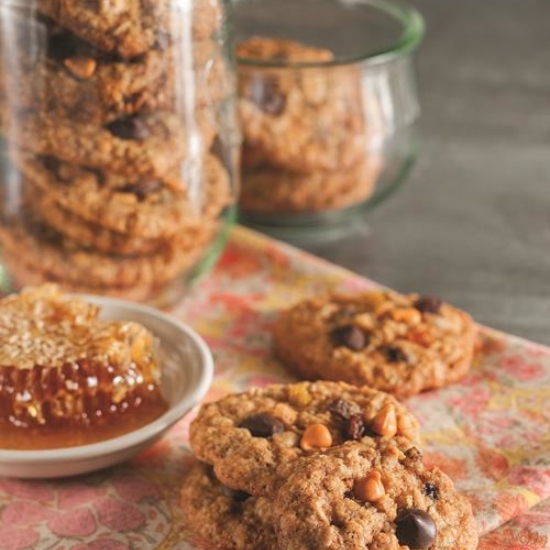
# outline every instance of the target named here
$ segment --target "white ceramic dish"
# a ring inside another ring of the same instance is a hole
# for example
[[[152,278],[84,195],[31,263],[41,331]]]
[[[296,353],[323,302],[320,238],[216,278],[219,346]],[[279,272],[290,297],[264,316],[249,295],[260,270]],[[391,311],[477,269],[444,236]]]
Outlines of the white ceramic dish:
[[[39,451],[33,450],[26,451],[0,450],[0,476],[33,479],[66,477],[90,472],[117,464],[130,458],[156,441],[204,397],[212,381],[214,367],[212,355],[207,345],[197,333],[183,323],[152,308],[124,301],[92,296],[83,296],[87,300],[101,306],[101,318],[113,320],[129,320],[141,323],[160,339],[162,368],[162,391],[169,404],[169,410],[155,421],[128,434],[101,442],[82,446]]]

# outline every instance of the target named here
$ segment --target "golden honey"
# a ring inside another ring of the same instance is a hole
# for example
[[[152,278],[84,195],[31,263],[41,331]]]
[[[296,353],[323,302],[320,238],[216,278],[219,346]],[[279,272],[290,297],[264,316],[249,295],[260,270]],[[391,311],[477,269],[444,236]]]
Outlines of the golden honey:
[[[99,320],[99,308],[81,300],[63,296],[54,285],[44,285],[0,300],[0,448],[11,449],[52,448],[90,443],[129,432],[153,420],[168,408],[160,392],[160,367],[158,362],[155,339],[145,328],[137,323]]]

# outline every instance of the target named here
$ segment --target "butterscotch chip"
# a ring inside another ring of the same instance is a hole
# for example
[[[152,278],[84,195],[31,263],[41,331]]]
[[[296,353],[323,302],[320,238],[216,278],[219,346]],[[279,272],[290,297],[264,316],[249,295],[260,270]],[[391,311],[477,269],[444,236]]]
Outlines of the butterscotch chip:
[[[260,497],[254,497],[244,492],[233,490],[223,485],[216,477],[211,467],[201,463],[195,463],[185,478],[181,492],[181,504],[184,515],[184,523],[186,530],[201,537],[207,544],[230,550],[256,550],[260,548],[272,549],[277,547],[273,525],[271,499]]]
[[[280,488],[273,502],[275,523],[279,547],[291,550],[316,550],[324,548],[335,550],[400,550],[404,548],[440,550],[475,550],[478,541],[477,530],[469,502],[456,491],[451,480],[438,469],[425,467],[421,460],[407,459],[402,451],[397,453],[392,450],[407,451],[402,442],[386,439],[347,444],[310,458],[305,458],[296,463],[291,474]],[[437,495],[427,491],[427,487],[437,487]],[[373,481],[371,488],[364,484],[365,479]]]
[[[300,443],[302,450],[306,451],[315,451],[325,449],[331,447],[333,443],[332,435],[327,427],[322,424],[312,424],[307,427],[302,436]]]
[[[353,489],[354,494],[358,500],[366,502],[375,502],[385,496],[385,491],[380,472],[375,470],[365,475],[367,476],[355,482]]]
[[[339,380],[360,386],[365,385],[404,397],[459,381],[470,368],[474,351],[477,329],[470,316],[446,303],[430,301],[415,294],[407,295],[380,291],[351,294],[333,294],[304,300],[279,315],[274,331],[276,353],[290,369],[307,379]],[[404,422],[397,419],[398,426]]]
[[[276,385],[263,389],[253,389],[245,393],[229,395],[217,402],[204,405],[191,425],[190,442],[194,452],[199,459],[212,465],[218,478],[231,488],[245,491],[254,495],[270,495],[291,468],[295,460],[303,456],[333,448],[351,440],[381,439],[369,428],[378,414],[389,402],[394,407],[398,417],[407,416],[414,428],[406,434],[397,433],[398,437],[406,437],[414,440],[418,439],[418,425],[413,415],[409,412],[391,396],[368,388],[357,388],[343,383],[323,382],[304,382],[299,384]],[[355,422],[357,414],[361,419],[360,428],[350,431],[350,423]],[[284,413],[280,405],[285,404]]]
[[[45,432],[52,434],[57,430],[65,430],[68,435],[73,430],[86,432],[97,426],[106,426],[121,421],[122,416],[135,415],[150,402],[162,402],[159,387],[161,373],[156,350],[156,340],[145,328],[136,323],[103,321],[98,317],[99,308],[82,300],[62,295],[54,284],[26,289],[18,295],[12,295],[0,300],[0,419],[2,446],[32,447],[33,442],[24,442],[29,433],[39,434]]]

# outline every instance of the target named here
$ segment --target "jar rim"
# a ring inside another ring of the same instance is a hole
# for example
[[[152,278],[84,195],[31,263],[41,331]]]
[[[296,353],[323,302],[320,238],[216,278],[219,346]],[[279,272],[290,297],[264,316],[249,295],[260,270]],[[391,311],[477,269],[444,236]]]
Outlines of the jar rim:
[[[399,0],[361,0],[365,4],[379,10],[392,18],[402,26],[402,31],[398,39],[389,46],[375,50],[366,54],[361,54],[345,56],[340,56],[328,61],[292,61],[277,59],[265,59],[237,56],[236,58],[238,65],[244,68],[289,69],[313,69],[337,67],[352,65],[372,65],[384,63],[396,58],[402,57],[416,50],[424,35],[425,29],[424,19],[416,8]]]

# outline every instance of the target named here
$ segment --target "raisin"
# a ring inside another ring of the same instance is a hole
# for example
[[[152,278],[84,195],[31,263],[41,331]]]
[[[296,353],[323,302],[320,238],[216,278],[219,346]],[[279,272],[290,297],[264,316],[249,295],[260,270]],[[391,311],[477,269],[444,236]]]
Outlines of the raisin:
[[[365,424],[361,415],[359,414],[353,414],[348,420],[345,434],[347,438],[356,441],[361,439],[365,434]]]
[[[222,493],[226,496],[232,499],[237,502],[243,502],[247,500],[250,496],[249,494],[243,491],[237,490],[232,489],[226,486],[222,486]]]
[[[357,410],[357,406],[353,403],[350,402],[343,399],[337,399],[332,402],[329,406],[329,411],[342,420],[347,420]]]
[[[263,77],[261,78],[254,78],[251,85],[250,98],[252,102],[269,115],[278,116],[282,114],[286,106],[286,97],[280,90],[278,83],[275,79]]]
[[[240,423],[239,427],[247,429],[252,435],[254,437],[268,438],[275,434],[284,432],[284,424],[278,419],[266,413],[259,413],[248,417]]]
[[[435,314],[439,313],[442,305],[443,301],[436,297],[424,296],[419,298],[418,298],[414,304],[415,308],[423,313],[428,313]]]
[[[157,191],[162,187],[162,183],[158,180],[142,180],[137,182],[125,185],[116,190],[122,193],[130,193],[135,194],[139,201],[143,201],[151,194]]]
[[[431,483],[426,483],[424,487],[424,493],[428,496],[434,500],[438,500],[439,498],[439,491],[438,487]]]
[[[396,346],[388,346],[381,349],[385,355],[390,363],[394,363],[407,362],[407,356],[404,351],[400,348]]]
[[[139,116],[129,116],[120,118],[106,125],[107,130],[117,137],[124,140],[131,140],[142,141],[148,138],[150,134],[149,128]]]

